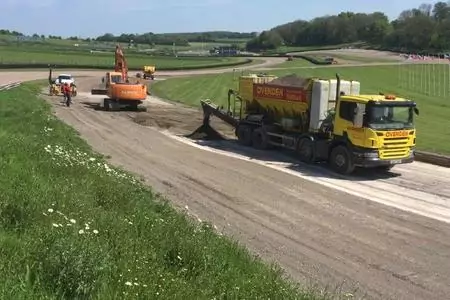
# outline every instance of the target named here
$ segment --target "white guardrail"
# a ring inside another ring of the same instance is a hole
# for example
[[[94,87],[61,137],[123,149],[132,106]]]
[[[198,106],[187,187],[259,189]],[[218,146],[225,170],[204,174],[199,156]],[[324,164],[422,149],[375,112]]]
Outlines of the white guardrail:
[[[22,82],[18,81],[19,82],[14,82],[2,85],[0,85],[0,91],[10,90],[10,89],[20,86]]]

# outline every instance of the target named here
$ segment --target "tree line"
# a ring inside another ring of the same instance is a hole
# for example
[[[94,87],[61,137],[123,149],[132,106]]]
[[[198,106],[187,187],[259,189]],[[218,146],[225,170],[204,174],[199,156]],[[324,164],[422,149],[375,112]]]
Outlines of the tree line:
[[[252,33],[246,33],[222,31],[215,31],[211,32],[204,32],[182,33],[172,33],[156,34],[151,32],[142,34],[122,34],[118,36],[108,33],[98,37],[94,40],[105,42],[117,42],[128,43],[132,41],[137,44],[164,45],[189,46],[189,42],[205,42],[203,43],[222,41],[226,39],[233,41],[245,39],[247,40],[257,36],[256,32]]]
[[[387,16],[381,12],[376,12],[368,14],[363,13],[343,12],[337,15],[319,17],[309,21],[299,20],[278,26],[264,32],[247,42],[246,48],[250,51],[261,51],[279,48],[281,46],[305,47],[310,46],[326,46],[361,42],[365,42],[380,49],[390,50],[402,52],[415,52],[420,53],[431,52],[436,53],[450,51],[450,1],[446,2],[438,2],[433,5],[429,4],[423,4],[416,8],[403,11],[398,18],[390,22]]]
[[[66,39],[72,40],[83,40],[88,42],[93,40],[101,42],[113,42],[142,44],[153,45],[164,45],[189,46],[189,42],[201,42],[208,43],[229,40],[230,44],[240,40],[248,40],[257,36],[256,32],[245,33],[225,31],[213,31],[209,32],[174,33],[168,33],[156,34],[151,32],[142,34],[128,34],[124,33],[118,36],[108,33],[95,38],[89,38],[83,39],[73,36]],[[12,31],[4,29],[0,29],[0,35],[8,35],[18,37],[24,37],[24,34],[16,31]],[[47,39],[64,39],[60,36],[52,35],[46,36],[35,33],[31,36],[34,38]]]

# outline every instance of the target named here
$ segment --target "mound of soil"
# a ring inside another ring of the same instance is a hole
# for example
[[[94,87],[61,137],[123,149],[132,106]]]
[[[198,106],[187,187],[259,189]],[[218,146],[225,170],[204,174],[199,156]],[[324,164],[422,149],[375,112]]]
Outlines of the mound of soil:
[[[211,128],[202,128],[203,120],[203,114],[200,110],[177,105],[169,106],[149,105],[147,108],[147,112],[142,112],[132,115],[133,121],[141,125],[155,127],[168,130],[176,134],[186,136],[195,139],[213,139],[234,138],[234,128],[216,118],[212,117],[210,121]]]
[[[304,78],[299,77],[295,74],[292,74],[277,78],[270,82],[270,84],[285,86],[300,87],[304,87],[308,85],[309,80]]]

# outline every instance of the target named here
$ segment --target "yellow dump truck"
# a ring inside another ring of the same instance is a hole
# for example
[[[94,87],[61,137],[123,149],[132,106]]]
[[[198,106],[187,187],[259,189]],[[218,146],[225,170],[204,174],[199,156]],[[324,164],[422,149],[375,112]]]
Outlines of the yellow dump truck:
[[[144,66],[143,69],[143,77],[144,79],[151,78],[149,79],[154,80],[154,76],[156,68],[155,66]]]
[[[414,101],[390,95],[376,94],[360,94],[360,82],[341,80],[336,73],[336,79],[324,80],[316,78],[299,78],[295,76],[280,78],[268,75],[249,75],[239,77],[239,90],[229,90],[227,111],[208,101],[201,101],[204,113],[204,121],[200,131],[209,126],[210,115],[215,115],[236,128],[235,133],[239,143],[261,149],[275,148],[279,147],[294,150],[301,161],[307,163],[328,162],[333,170],[342,174],[350,174],[358,167],[388,170],[394,165],[413,162],[416,137],[414,118],[419,112]]]

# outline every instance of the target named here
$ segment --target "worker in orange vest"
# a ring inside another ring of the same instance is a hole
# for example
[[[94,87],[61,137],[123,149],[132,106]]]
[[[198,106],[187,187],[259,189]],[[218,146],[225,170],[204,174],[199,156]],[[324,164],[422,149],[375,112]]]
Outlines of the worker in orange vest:
[[[66,100],[71,101],[71,88],[69,84],[70,83],[65,83],[63,87],[64,98],[65,102]]]

